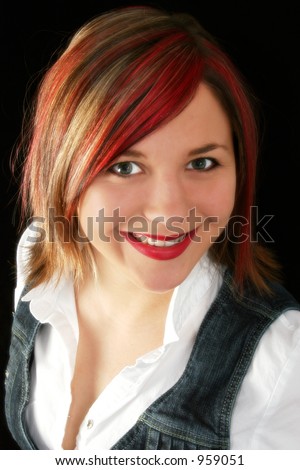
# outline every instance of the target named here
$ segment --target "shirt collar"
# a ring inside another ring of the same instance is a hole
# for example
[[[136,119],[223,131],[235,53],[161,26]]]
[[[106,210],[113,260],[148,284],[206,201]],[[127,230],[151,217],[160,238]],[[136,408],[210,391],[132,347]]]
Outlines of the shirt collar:
[[[166,323],[164,339],[164,345],[165,345],[178,340],[182,329],[191,314],[192,315],[195,309],[200,313],[203,298],[207,294],[211,287],[215,287],[216,282],[221,279],[220,275],[220,271],[216,264],[211,261],[208,254],[205,254],[195,266],[184,281],[180,285],[175,288],[170,302],[166,320]]]
[[[163,347],[178,340],[183,326],[195,308],[200,309],[203,298],[215,281],[217,274],[220,273],[218,267],[212,262],[206,253],[195,266],[184,281],[174,289],[168,309],[166,320]],[[30,311],[37,320],[42,323],[49,323],[59,330],[62,323],[68,322],[74,331],[78,335],[78,326],[73,281],[69,278],[63,277],[58,281],[54,279],[45,284],[42,284],[30,290],[27,294],[22,297],[22,301],[30,301]]]
[[[63,276],[59,281],[55,278],[32,289],[22,297],[22,301],[26,301],[30,302],[30,310],[33,316],[42,324],[49,323],[59,331],[65,328],[67,322],[71,327],[77,338],[78,336],[78,326],[75,299],[73,283],[71,279]]]

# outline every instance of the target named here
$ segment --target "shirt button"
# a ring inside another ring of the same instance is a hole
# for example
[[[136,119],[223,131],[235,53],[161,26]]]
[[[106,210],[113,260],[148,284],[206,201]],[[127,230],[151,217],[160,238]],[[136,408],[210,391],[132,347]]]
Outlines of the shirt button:
[[[93,427],[94,423],[95,422],[91,419],[89,419],[87,423],[87,429],[91,429]]]

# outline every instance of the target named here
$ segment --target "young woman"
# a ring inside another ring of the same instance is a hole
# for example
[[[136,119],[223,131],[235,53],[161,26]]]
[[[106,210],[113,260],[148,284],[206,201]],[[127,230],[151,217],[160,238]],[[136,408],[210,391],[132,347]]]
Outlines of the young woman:
[[[23,177],[23,206],[30,223],[19,241],[16,304],[6,382],[6,417],[13,436],[23,449],[300,449],[300,306],[276,280],[276,266],[265,247],[259,245],[253,217],[257,137],[253,108],[245,86],[237,70],[212,37],[190,15],[172,14],[149,7],[133,7],[108,12],[84,25],[45,76],[40,87],[32,120]]]

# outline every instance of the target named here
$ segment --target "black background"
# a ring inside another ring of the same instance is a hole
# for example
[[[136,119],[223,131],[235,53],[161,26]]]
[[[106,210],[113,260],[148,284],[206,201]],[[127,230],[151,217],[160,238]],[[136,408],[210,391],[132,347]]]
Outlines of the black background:
[[[263,135],[257,199],[260,215],[269,214],[274,216],[267,228],[275,242],[271,245],[282,264],[286,287],[300,300],[298,265],[300,260],[299,240],[300,236],[299,222],[300,128],[299,110],[300,100],[299,86],[300,80],[299,66],[300,26],[299,3],[290,0],[276,4],[267,2],[235,2],[227,0],[222,2],[171,2],[164,1],[143,3],[178,11],[185,11],[195,15],[205,28],[215,35],[247,79],[259,100],[264,114]],[[13,302],[15,249],[18,236],[18,212],[15,207],[19,187],[12,177],[9,160],[20,132],[24,106],[30,99],[38,82],[41,72],[56,58],[56,52],[64,46],[68,37],[84,22],[103,11],[120,6],[139,4],[144,2],[60,1],[44,1],[37,2],[28,1],[17,4],[13,2],[5,5],[5,12],[1,10],[1,96],[0,109],[2,122],[1,127],[1,152],[0,181],[1,200],[0,319],[0,392],[1,411],[0,422],[0,449],[17,449],[6,428],[3,410],[3,391],[4,373],[8,349]]]

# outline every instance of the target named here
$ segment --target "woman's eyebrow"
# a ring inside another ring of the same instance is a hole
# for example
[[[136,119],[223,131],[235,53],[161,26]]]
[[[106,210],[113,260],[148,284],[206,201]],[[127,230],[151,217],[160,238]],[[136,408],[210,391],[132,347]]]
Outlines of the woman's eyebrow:
[[[144,154],[141,152],[137,150],[132,149],[128,149],[122,152],[121,152],[119,156],[121,157],[125,156],[126,157],[133,157],[137,158],[144,157]]]
[[[189,152],[189,156],[193,156],[201,154],[204,154],[213,150],[219,149],[223,149],[229,152],[229,148],[225,145],[216,143],[209,143],[205,145],[195,149]]]

